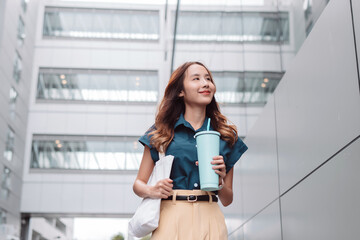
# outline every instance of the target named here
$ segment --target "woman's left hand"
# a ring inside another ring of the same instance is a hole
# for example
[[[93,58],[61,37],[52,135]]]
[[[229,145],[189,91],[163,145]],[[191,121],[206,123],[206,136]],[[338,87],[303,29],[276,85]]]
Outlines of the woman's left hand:
[[[225,163],[223,159],[223,156],[220,155],[218,156],[213,157],[213,162],[212,160],[211,164],[215,165],[212,167],[219,176],[219,183],[221,184],[226,175],[226,168]]]

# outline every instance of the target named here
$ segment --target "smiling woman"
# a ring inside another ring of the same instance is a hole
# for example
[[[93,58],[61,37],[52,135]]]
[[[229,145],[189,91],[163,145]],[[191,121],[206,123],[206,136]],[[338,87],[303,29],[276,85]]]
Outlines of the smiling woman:
[[[183,97],[185,104],[187,108],[195,108],[204,104],[206,105],[210,103],[214,95],[216,88],[211,77],[206,69],[202,66],[197,64],[192,64],[187,70],[187,75],[190,75],[184,78],[183,85],[183,91],[182,89],[178,97]]]
[[[228,124],[227,118],[220,111],[214,96],[216,88],[211,72],[201,62],[186,62],[175,70],[172,74],[169,81],[154,124],[139,140],[145,147],[138,174],[133,186],[134,192],[139,196],[145,198],[162,198],[161,202],[159,226],[153,233],[151,239],[159,240],[166,239],[183,239],[196,240],[200,239],[227,240],[227,230],[223,215],[217,203],[218,197],[224,206],[231,204],[233,197],[232,183],[233,179],[233,166],[248,148],[237,135],[236,126]],[[219,177],[220,186],[217,191],[202,191],[197,162],[197,150],[194,137],[197,132],[213,129],[221,134],[219,154],[211,159],[212,168]],[[158,152],[174,156],[170,177],[157,182],[155,186],[146,185],[155,164],[159,159]],[[208,119],[211,119],[211,125],[207,128]]]

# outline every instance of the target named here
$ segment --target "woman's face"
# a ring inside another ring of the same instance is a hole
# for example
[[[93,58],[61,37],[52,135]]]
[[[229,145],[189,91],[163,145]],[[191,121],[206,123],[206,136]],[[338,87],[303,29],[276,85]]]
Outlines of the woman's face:
[[[208,105],[211,101],[215,93],[216,88],[210,77],[210,76],[206,69],[202,66],[197,64],[193,64],[187,69],[185,73],[185,77],[183,83],[183,90],[180,92],[179,97],[184,97],[185,105],[194,105],[192,106],[199,105],[204,106]]]

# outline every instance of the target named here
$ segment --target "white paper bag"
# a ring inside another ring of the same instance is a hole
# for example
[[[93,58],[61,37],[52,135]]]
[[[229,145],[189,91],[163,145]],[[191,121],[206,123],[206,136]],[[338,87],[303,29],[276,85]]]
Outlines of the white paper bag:
[[[156,199],[146,198],[142,200],[142,201],[128,225],[129,234],[139,238],[147,235],[153,231],[158,227],[160,212],[160,207],[161,199]],[[164,156],[163,154],[159,154],[160,159],[156,163],[152,173],[147,184],[153,187],[160,180],[167,178],[170,176],[171,169],[174,157],[175,156],[170,155]]]

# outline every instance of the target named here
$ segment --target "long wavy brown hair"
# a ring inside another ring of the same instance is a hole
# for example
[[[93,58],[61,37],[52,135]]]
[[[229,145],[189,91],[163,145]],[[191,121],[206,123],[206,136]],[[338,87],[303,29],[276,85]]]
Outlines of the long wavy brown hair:
[[[161,152],[166,151],[174,136],[174,128],[176,121],[180,118],[181,113],[185,113],[185,106],[183,98],[178,96],[183,89],[183,83],[187,70],[191,65],[196,64],[203,66],[209,74],[212,82],[215,84],[211,73],[201,62],[186,62],[176,69],[172,74],[165,90],[164,96],[159,106],[155,121],[155,129],[150,132],[149,133],[151,145]],[[214,96],[211,102],[206,107],[206,116],[211,119],[211,124],[214,130],[220,132],[221,138],[231,146],[233,146],[237,139],[237,130],[235,125],[229,124],[227,118],[221,114],[217,103]]]

